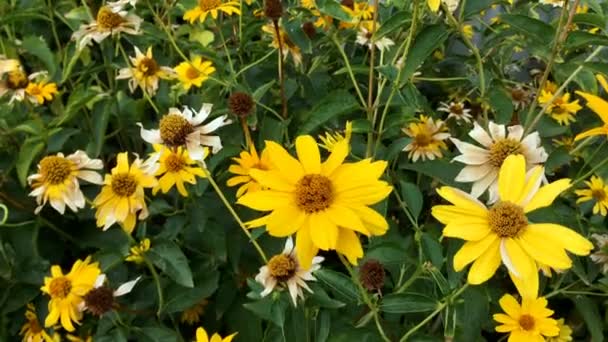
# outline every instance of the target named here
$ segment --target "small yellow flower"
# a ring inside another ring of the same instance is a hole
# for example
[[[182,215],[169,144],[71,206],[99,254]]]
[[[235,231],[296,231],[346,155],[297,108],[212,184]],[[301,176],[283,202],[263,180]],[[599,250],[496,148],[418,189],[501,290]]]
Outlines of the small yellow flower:
[[[30,97],[30,101],[35,103],[42,104],[46,101],[51,101],[58,92],[56,83],[51,82],[41,81],[36,83],[34,82],[30,82],[25,89],[25,93]]]
[[[579,104],[579,100],[575,100],[570,102],[570,93],[566,93],[559,97],[558,97],[548,106],[547,111],[548,115],[558,122],[561,125],[568,125],[572,122],[576,121],[575,114],[583,108]],[[548,98],[542,95],[539,99],[539,103],[544,104],[548,102],[553,95]]]
[[[22,327],[19,334],[23,336],[22,342],[54,342],[54,340],[43,328],[40,323],[33,304],[29,303],[26,310],[25,316],[27,321]]]
[[[133,67],[121,68],[117,77],[117,79],[129,79],[129,88],[132,93],[138,86],[149,95],[154,96],[158,88],[159,79],[168,79],[172,77],[174,72],[170,67],[159,66],[153,56],[151,47],[148,48],[145,55],[140,51],[138,47],[134,47],[135,51],[135,57],[129,57]]]
[[[371,5],[366,1],[358,2],[355,1],[352,6],[348,6],[342,5],[342,9],[352,17],[351,22],[340,22],[339,28],[343,29],[348,28],[356,27],[360,22],[373,19],[373,17],[375,10],[375,6]]]
[[[234,333],[224,338],[222,338],[219,334],[215,333],[212,336],[210,340],[204,328],[200,327],[196,330],[196,342],[231,342],[234,337],[237,333]]]
[[[187,150],[183,147],[179,146],[173,149],[164,146],[160,144],[154,144],[153,147],[156,152],[152,154],[154,159],[159,159],[159,167],[155,174],[158,178],[158,184],[153,189],[154,196],[160,190],[165,193],[175,186],[182,196],[187,197],[188,193],[183,183],[196,184],[196,176],[201,177],[207,177],[201,167],[197,166],[196,162],[190,158]],[[208,154],[208,150],[206,147],[203,158]]]
[[[596,203],[593,208],[593,214],[599,214],[605,217],[608,213],[608,186],[603,180],[603,179],[597,176],[592,176],[590,181],[585,181],[589,189],[576,190],[575,193],[580,197],[577,199],[577,203],[588,202],[586,201],[595,200]]]
[[[338,132],[326,132],[324,137],[321,135],[317,138],[323,142],[318,145],[330,152],[332,152],[336,144],[341,141],[346,140],[349,144],[352,134],[352,121],[347,121],[345,126],[344,135]]]
[[[562,319],[557,319],[557,325],[559,329],[559,334],[556,336],[546,338],[546,342],[568,342],[573,341],[573,339],[571,335],[573,331],[572,330],[569,326],[565,324],[563,317]]]
[[[208,300],[204,299],[191,307],[183,311],[180,317],[180,321],[189,325],[193,325],[200,322],[200,318],[204,313],[205,308],[208,304]]]
[[[402,129],[404,133],[414,139],[402,150],[408,152],[408,157],[415,162],[420,158],[433,160],[436,158],[441,158],[443,155],[441,149],[448,149],[444,141],[444,140],[450,137],[446,127],[443,121],[439,120],[434,121],[432,118],[422,115],[421,114],[419,121],[417,122],[410,123],[409,126]]]
[[[559,330],[556,319],[549,318],[554,312],[547,308],[548,303],[545,298],[535,298],[523,297],[521,306],[512,295],[506,294],[498,301],[505,314],[494,314],[493,319],[502,324],[495,328],[497,332],[506,333],[510,333],[509,341],[516,342],[544,341],[544,337],[558,336]]]
[[[584,98],[587,102],[586,106],[596,113],[600,118],[603,124],[602,126],[590,129],[584,132],[579,134],[575,137],[575,141],[577,141],[587,137],[599,135],[604,135],[608,136],[608,101],[605,100],[595,95],[579,91],[575,92]],[[605,78],[601,75],[596,75],[596,78],[601,85],[605,92],[608,92],[608,83]]]
[[[59,321],[66,331],[75,331],[72,321],[78,323],[82,317],[82,313],[78,308],[83,301],[83,297],[89,290],[93,288],[95,282],[101,271],[97,262],[90,264],[91,258],[87,257],[84,261],[77,260],[68,274],[64,275],[60,266],[54,264],[51,268],[51,277],[45,277],[43,285],[40,290],[51,297],[48,306],[49,312],[45,320],[45,327],[50,327],[54,325]]]
[[[240,15],[241,13],[239,2],[230,0],[225,2],[221,0],[198,0],[198,5],[195,7],[186,11],[182,19],[187,20],[191,25],[198,19],[200,23],[203,23],[209,14],[213,19],[217,19],[219,12],[222,12],[228,16],[235,14]]]
[[[427,0],[427,4],[429,8],[432,12],[438,12],[441,2],[441,0]]]
[[[144,263],[144,254],[150,249],[151,243],[149,239],[145,238],[139,242],[139,244],[130,248],[130,253],[126,258],[125,260],[129,262],[133,262],[137,264],[141,264]]]
[[[186,61],[181,63],[177,66],[174,69],[177,74],[178,79],[182,84],[184,89],[187,91],[193,86],[197,87],[201,87],[202,83],[206,81],[216,70],[211,61],[203,60],[201,56],[194,56],[191,61]]]
[[[279,23],[279,33],[283,50],[282,53],[285,60],[290,53],[295,64],[298,65],[302,63],[302,55],[300,49],[297,45],[292,42],[287,33],[282,27]],[[280,47],[275,28],[272,23],[267,23],[262,28],[263,31],[272,36],[272,41],[270,47],[278,49]]]
[[[463,36],[470,40],[471,39],[473,38],[474,33],[474,29],[472,25],[470,24],[466,24],[462,26],[462,32],[461,32]]]
[[[261,156],[259,156],[254,145],[252,144],[249,151],[242,151],[238,158],[231,158],[237,163],[230,165],[228,171],[231,173],[237,175],[227,180],[227,185],[231,187],[241,185],[237,191],[236,196],[239,197],[245,194],[245,193],[258,191],[262,189],[261,185],[254,179],[250,175],[251,170],[269,170],[273,168],[269,158],[269,155],[266,149],[262,151]]]

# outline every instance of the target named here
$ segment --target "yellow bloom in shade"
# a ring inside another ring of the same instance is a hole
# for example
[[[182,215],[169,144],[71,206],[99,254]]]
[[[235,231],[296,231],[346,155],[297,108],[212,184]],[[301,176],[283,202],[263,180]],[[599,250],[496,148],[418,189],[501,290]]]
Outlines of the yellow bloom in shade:
[[[193,325],[200,322],[200,318],[204,313],[205,308],[208,304],[208,300],[204,299],[183,311],[180,317],[180,321],[183,323],[186,323],[190,325]]]
[[[200,327],[196,330],[196,342],[231,342],[234,337],[237,333],[234,333],[224,338],[222,338],[219,334],[215,333],[212,336],[210,340],[204,328]]]
[[[572,330],[569,326],[565,324],[564,319],[558,319],[557,321],[557,325],[559,329],[559,332],[557,336],[549,337],[545,340],[548,342],[568,342],[573,341],[573,339],[571,335],[573,331]]]
[[[213,62],[203,60],[201,56],[194,56],[191,61],[186,61],[181,63],[177,66],[174,69],[177,74],[178,79],[186,91],[190,89],[192,86],[199,87],[209,78],[209,75],[213,74],[216,70],[212,63]]]
[[[145,219],[148,215],[147,206],[145,202],[144,192],[144,188],[151,188],[157,185],[157,181],[153,175],[158,167],[156,164],[151,165],[143,162],[137,157],[130,166],[127,152],[117,154],[117,165],[111,170],[111,174],[105,174],[104,185],[99,195],[94,199],[93,204],[97,209],[95,216],[97,220],[97,226],[106,230],[115,223],[119,223],[125,231],[131,233],[135,227],[136,219],[136,215],[139,211],[139,219]]]
[[[351,22],[347,22],[341,21],[339,27],[342,28],[351,28],[357,26],[360,22],[369,20],[373,19],[373,17],[375,10],[375,6],[371,5],[366,1],[359,2],[355,1],[352,6],[348,6],[342,5],[342,9],[352,17]]]
[[[441,0],[427,0],[427,5],[428,5],[430,10],[434,12],[437,12],[439,9],[441,2]]]
[[[68,334],[65,336],[68,341],[73,342],[93,342],[93,339],[91,335],[83,337],[75,335]]]
[[[201,177],[206,177],[202,168],[197,166],[196,162],[189,157],[188,151],[181,146],[172,149],[159,144],[154,144],[153,147],[156,152],[152,154],[152,159],[159,159],[159,167],[155,174],[158,178],[158,183],[153,189],[154,196],[160,189],[163,193],[167,193],[172,187],[176,186],[177,190],[182,196],[187,197],[188,193],[183,183],[196,184],[196,176]],[[205,148],[203,159],[208,155],[208,149]]]
[[[589,189],[576,190],[575,193],[580,197],[577,199],[577,203],[588,202],[586,201],[595,200],[595,204],[593,208],[593,214],[600,214],[605,217],[608,213],[608,186],[600,177],[596,176],[592,176],[590,181],[585,181]]]
[[[149,239],[145,238],[139,242],[139,244],[130,248],[130,252],[128,256],[127,256],[125,260],[131,262],[133,262],[137,264],[141,264],[144,263],[144,254],[150,249],[151,243]]]
[[[249,152],[245,151],[241,152],[238,158],[231,158],[237,163],[230,165],[228,171],[231,173],[237,175],[227,180],[227,185],[231,187],[241,185],[237,191],[236,196],[239,197],[246,193],[258,191],[262,189],[261,185],[249,175],[251,170],[268,170],[272,169],[272,165],[270,161],[269,155],[266,149],[262,151],[261,156],[259,156],[253,144],[251,144]]]
[[[219,12],[222,12],[228,16],[235,14],[240,15],[241,13],[240,6],[238,1],[228,1],[224,2],[221,0],[198,0],[198,5],[195,7],[186,11],[183,17],[183,19],[188,21],[191,25],[198,19],[200,23],[203,23],[206,19],[209,14],[213,19],[217,19]]]
[[[568,125],[572,122],[576,121],[575,114],[583,108],[579,104],[579,100],[570,101],[570,93],[566,93],[561,96],[556,98],[547,108],[548,115],[558,122],[561,125]],[[545,104],[549,102],[553,96],[553,93],[549,92],[542,91],[539,100],[539,104]]]
[[[523,298],[521,306],[513,296],[506,294],[498,301],[501,307],[505,313],[494,314],[493,319],[501,324],[495,328],[497,332],[506,333],[510,334],[508,342],[541,342],[545,341],[544,337],[558,336],[560,330],[555,319],[550,318],[554,312],[547,308],[548,303],[546,299],[542,297]]]
[[[590,129],[584,132],[579,134],[575,137],[575,141],[588,137],[593,136],[600,135],[604,135],[608,136],[608,101],[605,100],[595,95],[579,91],[575,92],[584,98],[587,102],[586,106],[595,112],[600,118],[603,123],[602,126]],[[601,75],[596,75],[596,78],[603,88],[605,92],[608,92],[608,83],[605,78]]]
[[[172,77],[174,73],[173,69],[163,66],[159,66],[153,56],[151,47],[148,48],[145,55],[140,51],[138,47],[134,47],[135,51],[135,57],[129,57],[133,67],[130,66],[119,70],[119,75],[115,78],[120,79],[129,79],[128,85],[131,92],[134,92],[137,87],[139,87],[148,94],[152,96],[155,95],[158,88],[159,80],[162,79],[168,79]]]
[[[324,136],[320,135],[318,138],[323,142],[318,145],[327,151],[331,152],[336,144],[341,141],[346,140],[349,144],[352,134],[352,121],[347,121],[345,126],[344,135],[338,132],[326,132]]]
[[[526,283],[538,282],[538,264],[546,265],[554,269],[565,270],[571,267],[572,263],[566,251],[579,255],[588,255],[593,247],[592,243],[574,231],[561,225],[549,223],[529,223],[526,214],[540,208],[549,206],[560,193],[570,187],[570,179],[563,179],[541,186],[544,170],[542,166],[535,166],[526,173],[525,157],[519,154],[507,157],[500,168],[498,178],[498,199],[493,206],[489,208],[467,193],[452,187],[442,187],[436,192],[453,205],[437,205],[432,208],[432,214],[437,220],[446,225],[442,232],[444,236],[462,239],[466,241],[460,250],[454,256],[453,264],[456,271],[460,271],[473,262],[468,274],[468,283],[473,284],[480,284],[490,279],[502,262],[513,275]]]
[[[82,313],[78,308],[83,299],[83,297],[89,290],[93,288],[95,282],[101,271],[97,262],[91,264],[91,258],[87,257],[84,261],[77,260],[68,274],[64,275],[60,266],[54,264],[51,268],[51,277],[45,277],[43,287],[41,287],[42,292],[47,294],[51,297],[48,306],[49,312],[45,320],[45,327],[50,327],[54,325],[59,321],[65,330],[70,331],[75,331],[72,321],[78,323],[82,317]]]
[[[420,158],[433,160],[442,157],[442,149],[447,149],[447,145],[445,144],[444,140],[450,137],[444,122],[439,119],[435,121],[431,118],[423,115],[421,115],[419,121],[411,123],[406,127],[401,130],[413,140],[402,150],[408,153],[408,157],[415,162]]]
[[[43,328],[40,323],[33,304],[29,303],[26,310],[25,316],[27,321],[22,327],[19,334],[23,336],[22,342],[53,342],[54,340]]]
[[[56,83],[50,82],[41,81],[36,83],[34,82],[30,82],[25,89],[25,93],[29,96],[31,101],[40,104],[44,104],[45,101],[51,101],[58,92]]]
[[[261,27],[263,31],[272,36],[272,41],[270,47],[277,49],[282,45],[282,52],[285,60],[290,53],[295,65],[298,65],[302,63],[302,55],[300,49],[296,44],[292,42],[287,33],[283,28],[281,24],[279,24],[279,33],[281,41],[281,45],[279,45],[279,41],[277,37],[276,31],[272,23],[268,23]]]
[[[266,147],[271,162],[275,169],[266,171],[251,169],[250,174],[265,190],[247,193],[238,199],[238,203],[259,211],[271,211],[268,215],[248,223],[251,228],[265,225],[269,235],[277,237],[286,237],[296,233],[296,250],[299,261],[303,269],[309,269],[318,250],[334,250],[343,255],[354,265],[364,254],[357,232],[367,236],[385,234],[388,228],[388,224],[384,217],[370,207],[386,198],[393,188],[386,182],[379,180],[387,165],[387,161],[374,161],[367,159],[353,163],[343,162],[349,153],[349,143],[345,140],[338,142],[325,162],[321,162],[319,147],[312,136],[300,136],[294,141],[298,159],[293,158],[284,148],[272,141],[266,141]]]
[[[472,25],[470,24],[464,24],[466,25],[462,25],[462,35],[468,39],[472,39],[474,34],[474,29]]]

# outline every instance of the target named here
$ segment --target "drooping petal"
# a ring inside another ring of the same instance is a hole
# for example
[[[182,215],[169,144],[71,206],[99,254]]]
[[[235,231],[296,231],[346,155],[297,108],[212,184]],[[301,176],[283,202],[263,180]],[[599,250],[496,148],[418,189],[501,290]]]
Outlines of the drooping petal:
[[[296,140],[295,145],[297,154],[303,169],[305,173],[310,174],[319,174],[321,171],[321,167],[320,154],[319,149],[314,139],[308,135],[303,136],[299,136]]]
[[[310,225],[303,225],[303,227],[297,232],[296,237],[296,251],[299,263],[303,269],[308,269],[311,267],[314,256],[318,253],[318,248],[313,244],[310,233]]]
[[[501,259],[499,247],[499,243],[495,242],[478,258],[475,261],[471,267],[468,274],[468,283],[475,285],[480,284],[488,280],[496,271],[500,265]]]
[[[338,239],[338,226],[332,222],[327,214],[323,212],[319,212],[309,216],[310,224],[310,236],[315,246],[323,250],[328,250],[335,249]]]
[[[341,254],[345,256],[352,265],[357,265],[357,260],[363,256],[363,251],[360,240],[355,232],[349,229],[339,228],[339,233],[338,240],[336,246],[336,251]]]
[[[570,179],[564,178],[541,187],[525,206],[523,210],[527,213],[537,209],[545,207],[551,205],[557,196],[570,187]]]
[[[489,248],[494,245],[495,248],[498,248],[498,237],[494,234],[490,234],[481,240],[477,241],[466,241],[463,245],[454,256],[453,263],[454,269],[458,272],[460,271],[469,264],[478,258]]]
[[[505,265],[515,276],[524,278],[529,276],[536,272],[536,267],[533,260],[522,248],[515,239],[509,238],[501,238],[500,251],[502,260]]]

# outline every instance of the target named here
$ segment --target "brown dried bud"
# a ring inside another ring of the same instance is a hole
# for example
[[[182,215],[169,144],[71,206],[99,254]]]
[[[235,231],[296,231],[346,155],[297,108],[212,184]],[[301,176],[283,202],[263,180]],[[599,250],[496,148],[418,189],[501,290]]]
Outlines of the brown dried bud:
[[[359,275],[361,283],[368,291],[376,291],[381,289],[384,285],[385,272],[384,268],[380,262],[376,260],[370,259],[364,263],[361,267],[359,271]]]
[[[264,13],[267,18],[277,22],[280,17],[281,17],[283,12],[283,8],[281,0],[265,0],[264,3]]]
[[[232,113],[240,117],[246,117],[252,113],[255,107],[255,103],[253,99],[249,94],[242,92],[235,92],[229,97],[228,102],[229,107]]]
[[[307,35],[309,39],[313,39],[315,37],[316,33],[316,29],[313,23],[311,22],[305,22],[302,26],[302,28],[303,32]]]
[[[109,311],[113,309],[114,305],[114,297],[112,289],[106,286],[100,286],[102,287],[95,288],[89,291],[84,297],[85,304],[87,308],[93,315],[100,316]]]
[[[352,10],[354,10],[354,0],[342,0],[341,3],[341,5],[346,7]]]

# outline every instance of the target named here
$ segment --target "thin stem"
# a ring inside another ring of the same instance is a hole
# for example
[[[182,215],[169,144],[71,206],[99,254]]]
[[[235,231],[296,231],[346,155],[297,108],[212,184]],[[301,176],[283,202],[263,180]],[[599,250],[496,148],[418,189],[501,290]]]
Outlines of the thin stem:
[[[410,278],[400,287],[394,292],[397,293],[401,293],[403,292],[416,281],[423,272],[423,267],[419,266],[418,266]]]
[[[222,31],[221,24],[220,26],[215,18],[214,21],[218,30],[219,35],[227,57],[229,63],[229,67],[232,75],[235,75],[234,67],[232,61],[228,47]]]
[[[372,35],[370,39],[370,58],[368,76],[368,93],[366,110],[367,114],[367,120],[371,122],[372,127],[374,126],[373,117],[374,108],[373,103],[374,78],[375,56],[376,47],[375,46],[375,38],[378,16],[379,9],[378,8],[378,0],[373,0],[374,12],[373,16],[372,31]],[[366,157],[370,157],[372,153],[373,135],[373,131],[368,132],[367,140]]]
[[[207,178],[214,189],[216,193],[220,198],[225,206],[231,214],[235,220],[249,239],[256,249],[261,258],[266,265],[267,262],[267,258],[262,248],[252,236],[248,229],[238,215],[232,206],[226,198],[222,191],[214,180],[211,174],[207,168],[199,162],[199,165],[203,170]]]
[[[67,240],[77,245],[80,245],[80,242],[65,232],[49,221],[43,217],[42,216],[38,216],[38,221],[42,223],[46,226],[50,228],[58,234]]]
[[[599,153],[606,143],[608,143],[608,140],[603,140],[601,144],[600,143],[593,153],[587,158],[585,158],[585,162],[583,164],[580,168],[576,175],[576,177],[578,177],[586,166],[588,165],[590,161],[594,161],[593,160],[598,153]]]
[[[278,20],[274,19],[276,20],[272,20],[273,26],[275,30],[275,34],[278,42],[279,48],[278,74],[280,85],[280,94],[282,106],[282,117],[287,119],[287,101],[285,93],[284,75],[283,52],[283,43],[279,26]]]
[[[246,121],[246,118],[240,118],[241,125],[243,130],[246,142],[246,148],[248,149],[253,145],[250,132],[249,127]]]
[[[335,34],[329,36],[338,49],[345,63],[347,70],[356,92],[361,103],[364,108],[367,104],[358,85],[350,64],[349,59],[342,47],[337,39]]]
[[[578,178],[574,181],[572,182],[572,186],[582,181],[587,178],[591,175],[597,170],[601,168],[603,165],[608,163],[608,157],[593,167],[590,171],[586,173],[582,176]]]
[[[157,317],[161,318],[160,317],[164,303],[164,298],[159,276],[154,267],[154,266],[148,259],[145,255],[143,255],[143,259],[147,267],[150,271],[155,282],[156,286],[159,303],[157,313]]]
[[[0,207],[3,211],[3,217],[1,221],[0,219],[0,226],[3,226],[6,222],[8,218],[9,212],[8,207],[5,205],[0,203]]]
[[[274,50],[272,50],[259,59],[252,63],[240,69],[235,76],[235,78],[249,69],[259,64],[274,54]]]

